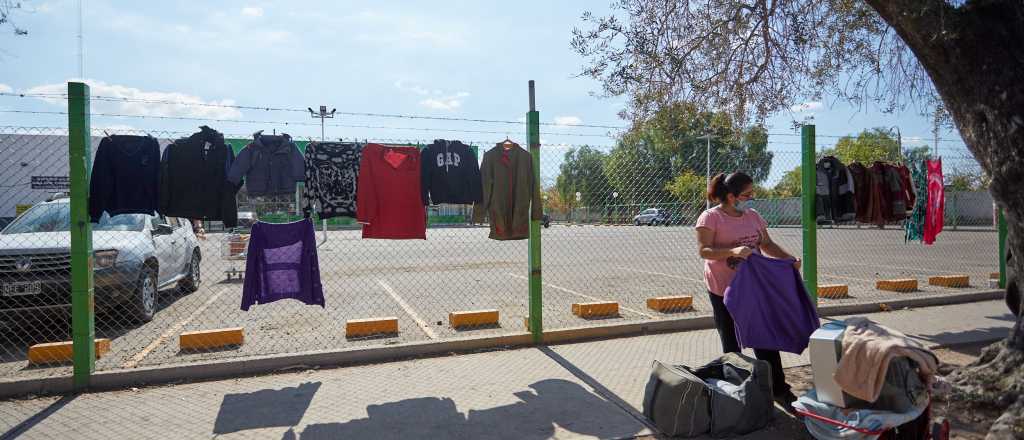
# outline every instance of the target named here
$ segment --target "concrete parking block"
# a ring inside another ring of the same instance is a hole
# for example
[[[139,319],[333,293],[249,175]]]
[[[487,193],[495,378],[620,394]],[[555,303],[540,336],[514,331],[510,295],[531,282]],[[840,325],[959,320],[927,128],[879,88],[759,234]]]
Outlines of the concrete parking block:
[[[601,302],[575,303],[572,304],[572,311],[574,315],[584,318],[598,317],[615,316],[619,314],[619,303],[612,301],[603,301]]]
[[[496,309],[490,309],[486,310],[462,311],[449,312],[449,322],[451,327],[457,329],[467,327],[484,326],[497,325],[499,322],[499,311]]]
[[[682,311],[690,309],[693,303],[693,297],[689,295],[681,295],[677,296],[670,296],[656,297],[647,299],[647,304],[648,308],[664,313]]]
[[[876,284],[876,289],[881,290],[899,292],[909,292],[918,290],[918,281],[915,279],[895,279],[891,280],[879,280]]]
[[[67,362],[72,359],[73,345],[72,341],[63,341],[61,342],[36,344],[30,347],[28,351],[28,355],[29,363],[34,365],[50,363],[56,363]],[[105,338],[94,340],[95,353],[97,360],[105,354],[110,351],[110,340]]]
[[[354,319],[346,321],[346,338],[360,337],[388,334],[395,334],[399,333],[398,317],[380,317],[376,318]]]
[[[951,288],[957,288],[968,287],[970,283],[968,275],[948,275],[944,276],[935,276],[929,278],[929,285]]]
[[[849,295],[849,286],[845,284],[827,284],[818,286],[818,298],[836,299],[847,298]]]
[[[187,332],[179,334],[179,346],[181,350],[197,350],[218,348],[235,345],[241,346],[244,342],[244,330],[240,327],[228,328]]]

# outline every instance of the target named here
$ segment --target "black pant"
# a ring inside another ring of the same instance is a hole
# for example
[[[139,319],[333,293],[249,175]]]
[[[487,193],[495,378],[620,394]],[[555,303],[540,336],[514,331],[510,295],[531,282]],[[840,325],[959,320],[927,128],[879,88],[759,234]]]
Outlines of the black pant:
[[[723,352],[728,353],[734,352],[739,353],[741,349],[736,337],[734,321],[725,304],[723,297],[709,292],[710,301],[713,308],[714,319],[722,344]],[[777,396],[790,391],[790,387],[786,382],[779,351],[775,350],[754,349],[755,357],[770,364],[773,384],[773,393]]]

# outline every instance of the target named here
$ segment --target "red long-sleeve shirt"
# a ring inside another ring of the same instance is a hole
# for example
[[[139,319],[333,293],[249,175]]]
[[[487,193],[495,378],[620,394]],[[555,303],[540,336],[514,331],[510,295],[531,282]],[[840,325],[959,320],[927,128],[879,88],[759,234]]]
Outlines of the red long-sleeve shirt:
[[[371,143],[363,147],[357,189],[357,220],[363,224],[362,238],[391,239],[426,239],[426,214],[421,195],[420,176],[421,164],[420,151],[414,147],[394,147]]]

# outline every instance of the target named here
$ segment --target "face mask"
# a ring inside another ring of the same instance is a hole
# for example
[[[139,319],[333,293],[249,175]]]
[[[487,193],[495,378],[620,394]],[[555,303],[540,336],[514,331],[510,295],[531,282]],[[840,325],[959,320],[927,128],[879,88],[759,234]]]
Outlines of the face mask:
[[[750,209],[752,200],[747,200],[745,201],[741,200],[737,200],[735,205],[736,209],[741,210],[741,211]]]

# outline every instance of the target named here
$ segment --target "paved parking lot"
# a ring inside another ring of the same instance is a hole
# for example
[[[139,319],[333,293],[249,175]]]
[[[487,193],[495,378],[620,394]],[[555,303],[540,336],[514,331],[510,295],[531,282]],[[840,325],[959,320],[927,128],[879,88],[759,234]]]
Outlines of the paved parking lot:
[[[326,308],[287,301],[255,306],[247,312],[240,311],[242,283],[227,280],[224,271],[233,266],[242,268],[244,263],[221,259],[222,234],[211,234],[203,244],[203,285],[199,291],[185,296],[170,290],[162,293],[156,319],[144,325],[131,325],[121,315],[97,316],[97,336],[112,338],[112,351],[99,360],[96,367],[101,370],[221,358],[324,350],[365,345],[441,339],[459,335],[476,335],[521,331],[528,310],[527,241],[500,242],[487,239],[487,228],[440,228],[428,230],[428,239],[404,241],[360,240],[358,231],[332,231],[318,252],[326,300]],[[559,328],[710,314],[693,229],[687,227],[580,226],[555,225],[543,231],[544,327]],[[818,230],[820,283],[849,283],[851,298],[840,300],[822,300],[822,304],[887,301],[892,299],[988,289],[988,274],[998,269],[996,234],[991,231],[945,231],[934,246],[903,242],[903,230],[867,228]],[[66,323],[49,322],[5,328],[0,348],[0,377],[67,374],[69,366],[29,367],[24,357],[28,344],[68,339]],[[214,352],[182,353],[177,345],[180,332],[243,326],[246,342],[239,347]],[[396,337],[351,340],[344,337],[346,320],[382,316],[398,317],[400,332]],[[499,309],[502,318],[498,327],[456,331],[448,326],[449,311]],[[599,300],[619,301],[621,317],[588,321],[571,315],[571,303]],[[694,310],[666,315],[646,308],[648,297],[684,294],[694,295]],[[887,293],[874,290],[874,281],[889,278],[917,278],[921,291],[910,293]],[[970,274],[971,288],[949,289],[927,286],[928,275]],[[800,253],[801,229],[775,228],[769,233],[794,255]]]

